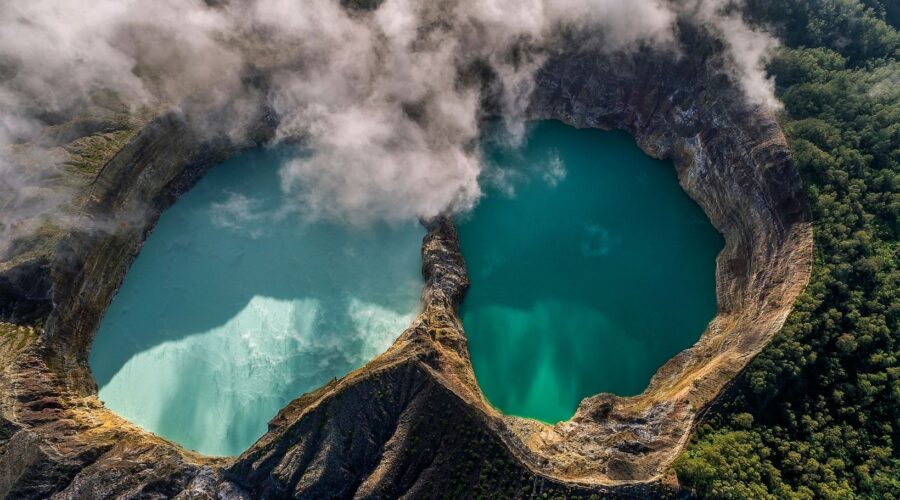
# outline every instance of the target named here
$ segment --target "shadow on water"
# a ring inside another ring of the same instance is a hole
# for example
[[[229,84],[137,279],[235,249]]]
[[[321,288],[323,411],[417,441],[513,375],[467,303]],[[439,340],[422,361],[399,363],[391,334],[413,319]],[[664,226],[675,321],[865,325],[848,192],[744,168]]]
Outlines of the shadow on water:
[[[642,392],[657,369],[672,356],[695,343],[715,313],[715,257],[725,243],[700,208],[681,190],[672,164],[646,157],[626,133],[575,129],[558,122],[542,122],[532,130],[527,143],[518,150],[490,147],[485,153],[497,169],[506,169],[503,178],[531,178],[514,184],[514,197],[499,188],[492,189],[474,212],[460,223],[461,242],[472,284],[461,310],[477,377],[489,401],[505,412],[554,422],[570,418],[582,398],[605,391],[627,396]]]
[[[419,248],[424,231],[415,221],[396,227],[380,226],[361,229],[341,225],[303,222],[282,197],[277,167],[289,158],[283,150],[254,150],[220,164],[164,214],[133,265],[102,322],[89,359],[105,403],[143,427],[209,454],[229,454],[241,451],[265,430],[265,422],[289,400],[357,367],[385,348],[408,324],[417,309],[421,285]]]

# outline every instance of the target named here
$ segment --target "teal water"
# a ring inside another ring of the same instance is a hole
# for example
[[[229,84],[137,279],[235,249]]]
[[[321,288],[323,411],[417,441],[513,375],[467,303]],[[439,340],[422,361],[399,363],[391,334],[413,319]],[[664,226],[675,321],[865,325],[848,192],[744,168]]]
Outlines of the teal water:
[[[242,154],[216,167],[164,214],[128,273],[101,324],[89,359],[102,399],[108,407],[142,427],[197,451],[214,455],[237,455],[265,432],[267,422],[290,400],[358,367],[387,348],[409,324],[418,310],[421,290],[420,249],[425,230],[415,221],[400,226],[378,226],[362,229],[333,224],[304,222],[281,193],[278,168],[287,158],[283,151],[262,149]]]
[[[672,163],[647,158],[626,133],[575,129],[556,122],[541,122],[532,128],[525,144],[513,150],[496,144],[486,147],[486,156],[494,166],[492,178],[501,179],[470,215],[460,219],[460,244],[469,269],[471,286],[461,309],[476,377],[488,400],[503,412],[553,422],[570,419],[582,398],[602,392],[633,396],[643,391],[656,370],[667,360],[696,341],[715,314],[715,257],[725,243],[699,207],[680,189]]]

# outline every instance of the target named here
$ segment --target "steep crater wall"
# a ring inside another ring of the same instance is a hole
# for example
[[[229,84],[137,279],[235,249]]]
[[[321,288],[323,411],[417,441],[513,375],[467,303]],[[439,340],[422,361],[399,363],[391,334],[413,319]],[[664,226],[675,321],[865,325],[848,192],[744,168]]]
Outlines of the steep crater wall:
[[[98,222],[102,229],[72,231],[59,241],[48,265],[16,267],[35,273],[29,279],[49,281],[52,306],[40,329],[18,328],[5,322],[0,409],[0,494],[25,497],[141,496],[345,496],[374,497],[463,495],[479,486],[513,497],[555,492],[578,496],[600,491],[625,497],[665,494],[667,467],[684,446],[698,418],[779,329],[809,275],[812,244],[810,224],[802,203],[800,182],[774,114],[747,106],[737,85],[722,70],[721,49],[713,40],[690,34],[692,51],[679,57],[648,51],[629,57],[580,50],[553,56],[540,72],[528,115],[535,119],[558,119],[574,126],[627,130],[648,155],[674,160],[683,189],[700,204],[727,242],[717,261],[718,314],[697,344],[663,365],[642,395],[626,398],[603,394],[585,399],[573,419],[553,426],[500,414],[486,402],[475,380],[457,309],[468,283],[454,227],[446,217],[426,222],[429,231],[423,243],[423,312],[388,351],[358,370],[292,402],[271,421],[268,433],[237,459],[215,459],[196,455],[131,425],[100,405],[86,356],[100,320],[143,241],[161,213],[210,167],[241,147],[267,140],[275,119],[264,113],[244,144],[197,135],[177,114],[167,114],[153,121],[107,163],[90,186],[80,217]]]

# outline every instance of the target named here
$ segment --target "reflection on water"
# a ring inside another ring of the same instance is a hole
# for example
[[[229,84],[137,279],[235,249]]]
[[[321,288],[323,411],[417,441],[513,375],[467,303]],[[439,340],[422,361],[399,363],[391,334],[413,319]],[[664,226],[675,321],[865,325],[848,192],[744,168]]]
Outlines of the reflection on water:
[[[239,454],[265,431],[267,421],[290,400],[354,369],[384,350],[409,324],[416,313],[421,290],[420,247],[424,229],[414,221],[395,227],[352,228],[341,225],[303,222],[283,197],[279,187],[278,166],[284,159],[279,150],[256,150],[238,156],[215,168],[164,214],[132,267],[102,323],[91,353],[90,363],[106,406],[143,427],[205,454]]]
[[[582,398],[602,392],[631,396],[644,390],[654,372],[669,358],[695,343],[715,313],[715,258],[724,242],[697,205],[679,188],[673,165],[646,157],[625,133],[573,129],[557,122],[542,122],[533,129],[526,145],[515,151],[492,145],[486,153],[504,179],[520,179],[519,183],[499,185],[460,225],[461,246],[470,272],[471,285],[461,310],[477,380],[490,401],[504,412],[554,422],[570,418]],[[534,175],[544,169],[548,175]]]

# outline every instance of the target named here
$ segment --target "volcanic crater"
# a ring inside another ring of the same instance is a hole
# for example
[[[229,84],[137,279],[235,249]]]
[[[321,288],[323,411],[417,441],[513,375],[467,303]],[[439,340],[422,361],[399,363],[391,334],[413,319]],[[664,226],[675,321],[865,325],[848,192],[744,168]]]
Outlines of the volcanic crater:
[[[501,414],[487,403],[475,379],[458,311],[469,282],[453,220],[445,215],[423,222],[428,232],[422,244],[422,312],[387,351],[357,370],[291,402],[273,418],[265,435],[238,457],[218,458],[199,455],[132,425],[100,404],[87,357],[100,320],[159,215],[213,166],[239,150],[269,141],[279,119],[272,111],[261,111],[242,143],[199,135],[176,110],[130,124],[135,133],[106,153],[107,160],[95,176],[85,180],[75,215],[85,221],[111,218],[101,232],[82,224],[62,233],[48,232],[0,267],[3,328],[0,417],[0,495],[27,497],[92,498],[116,495],[174,497],[414,497],[462,494],[486,473],[496,476],[497,486],[520,495],[559,492],[575,496],[603,493],[620,497],[664,495],[678,487],[669,468],[705,412],[727,393],[730,383],[779,330],[810,275],[813,236],[796,171],[775,113],[746,103],[738,84],[723,70],[723,46],[701,30],[683,29],[680,35],[693,50],[679,56],[649,48],[628,56],[584,49],[553,54],[539,71],[527,114],[531,120],[558,120],[575,127],[625,130],[648,156],[673,160],[681,187],[699,204],[726,242],[716,261],[717,314],[697,343],[660,367],[644,392],[631,398],[602,393],[585,399],[570,420],[553,425]],[[258,85],[265,86],[265,68],[258,68]]]

